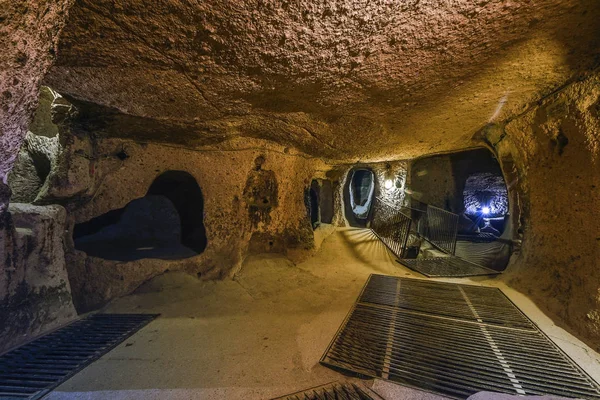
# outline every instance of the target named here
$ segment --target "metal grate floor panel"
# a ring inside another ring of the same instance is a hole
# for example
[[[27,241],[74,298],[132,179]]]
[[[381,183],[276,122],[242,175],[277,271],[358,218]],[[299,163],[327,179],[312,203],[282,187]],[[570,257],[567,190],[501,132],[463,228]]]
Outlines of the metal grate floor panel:
[[[467,234],[457,234],[457,241],[465,241],[477,243],[487,243],[496,241],[499,237],[495,236],[494,234],[483,232],[477,232],[479,233]]]
[[[470,276],[493,275],[502,273],[467,261],[455,256],[449,256],[447,257],[422,258],[412,259],[400,259],[399,262],[407,267],[428,277],[465,277]]]
[[[536,327],[499,289],[371,275],[358,300],[321,360],[324,365],[367,377],[380,378],[461,399],[481,391],[499,392],[516,395],[553,395],[576,398],[600,399],[600,387]],[[432,302],[439,295],[440,302]]]
[[[373,391],[360,384],[350,383],[342,383],[337,382],[309,389],[274,399],[272,400],[383,400],[383,398]]]
[[[363,290],[358,300],[359,303],[370,303],[401,308],[410,311],[473,321],[480,319],[486,323],[514,327],[535,329],[535,327],[527,317],[498,289],[467,285],[452,284],[422,280],[398,278],[393,276],[377,275],[371,275],[369,282]],[[465,300],[463,292],[467,294],[471,304],[478,310],[478,317],[475,317],[471,308]]]
[[[115,347],[158,316],[154,314],[95,314],[48,334],[0,356],[0,400],[29,399],[36,399],[40,398]]]

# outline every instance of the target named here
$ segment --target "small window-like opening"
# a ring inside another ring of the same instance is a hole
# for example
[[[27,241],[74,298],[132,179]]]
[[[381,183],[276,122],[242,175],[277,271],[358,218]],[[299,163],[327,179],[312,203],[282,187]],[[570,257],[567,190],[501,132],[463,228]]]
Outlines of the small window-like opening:
[[[372,171],[364,168],[350,171],[348,177],[344,190],[344,203],[345,216],[351,226],[362,227],[366,226],[369,219],[375,186],[374,179],[374,175]]]
[[[353,212],[358,219],[366,219],[368,216],[372,200],[374,189],[374,176],[372,171],[362,169],[364,170],[357,170],[353,172],[350,188],[350,198]]]
[[[206,247],[207,242],[203,220],[203,200],[202,193],[195,179],[188,173],[181,171],[169,171],[156,178],[145,196],[130,202],[124,208],[110,211],[89,221],[76,225],[74,231],[74,240],[76,249],[85,251],[88,255],[105,259],[127,261],[145,258],[174,259],[186,258],[202,253]]]

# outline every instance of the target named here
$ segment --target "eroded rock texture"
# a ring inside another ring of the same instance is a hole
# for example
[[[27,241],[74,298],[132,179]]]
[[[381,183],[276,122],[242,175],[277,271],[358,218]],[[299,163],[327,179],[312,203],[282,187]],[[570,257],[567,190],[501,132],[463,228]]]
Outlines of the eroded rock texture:
[[[519,172],[519,182],[525,225],[523,248],[510,282],[534,297],[539,304],[574,330],[586,336],[596,347],[600,346],[600,305],[598,295],[600,284],[600,271],[597,266],[600,255],[600,231],[597,223],[600,219],[600,88],[600,73],[596,73],[584,80],[572,84],[560,92],[547,98],[510,122],[502,130],[491,130],[487,138],[495,145],[501,159],[506,157],[514,161]]]
[[[42,206],[35,206],[27,204],[13,203],[9,208],[9,213],[5,213],[9,224],[3,226],[5,232],[12,232],[10,239],[14,259],[12,265],[6,265],[0,279],[0,352],[18,343],[31,338],[46,330],[59,326],[73,319],[76,315],[71,296],[71,291],[65,263],[63,240],[65,229],[66,213],[64,208],[58,205]]]
[[[45,1],[21,1],[1,0],[0,5],[0,41],[2,49],[0,53],[0,258],[2,265],[2,273],[0,277],[0,304],[2,315],[2,337],[0,351],[15,343],[14,339],[25,340],[24,334],[30,334],[52,326],[52,316],[35,316],[45,308],[43,291],[33,292],[25,285],[21,290],[10,286],[16,284],[21,288],[21,280],[12,278],[10,274],[22,268],[23,247],[19,247],[19,235],[15,229],[12,218],[8,211],[8,204],[11,192],[7,184],[8,175],[17,157],[37,103],[40,83],[55,57],[58,37],[67,16],[67,12],[73,0]],[[16,311],[9,309],[16,304],[23,304],[22,310]],[[11,320],[12,326],[6,327],[7,315],[18,320]],[[58,246],[57,250],[63,247],[55,241],[48,246]],[[52,299],[52,290],[46,293]]]
[[[4,0],[0,4],[0,39],[3,44],[3,50],[0,54],[0,179],[0,186],[6,183],[8,175],[16,158],[28,125],[38,102],[39,84],[55,57],[58,38],[67,16],[67,12],[73,0],[27,2]],[[0,198],[0,213],[7,202],[7,198]]]
[[[101,0],[16,2],[0,0],[0,40],[10,45],[0,55],[0,252],[6,274],[18,268],[23,249],[21,236],[6,209],[10,194],[6,178],[17,157],[15,199],[63,205],[67,211],[66,254],[69,280],[78,312],[97,308],[114,298],[131,292],[144,281],[168,270],[181,270],[209,280],[234,275],[248,252],[278,251],[298,260],[314,246],[313,232],[304,197],[314,179],[332,184],[332,224],[346,225],[344,192],[351,169],[364,166],[375,172],[375,197],[402,205],[407,194],[427,194],[427,188],[411,191],[410,161],[423,155],[487,145],[497,151],[508,188],[511,239],[525,239],[509,282],[527,292],[562,321],[597,344],[600,325],[597,227],[599,190],[598,72],[594,73],[600,54],[600,3],[596,0],[474,0],[366,1],[217,1],[160,0],[150,3],[137,0]],[[167,261],[155,259],[116,260],[94,257],[77,250],[72,240],[76,226],[118,210],[147,195],[156,178],[171,171],[186,171],[202,190],[206,248],[189,257]],[[64,96],[42,94],[42,106],[51,110],[33,117],[41,80]],[[462,199],[439,196],[440,205],[461,212]],[[450,179],[437,189],[458,190]],[[57,211],[53,218],[61,222],[64,215]],[[56,238],[52,242],[57,252],[61,245]],[[26,145],[21,147],[31,120]],[[37,216],[37,208],[25,212]]]
[[[490,120],[500,120],[522,110],[523,106],[560,87],[576,73],[592,65],[598,53],[600,6],[596,0],[488,1],[460,0],[446,1],[296,1],[158,1],[149,6],[143,1],[83,0],[72,7],[70,20],[60,43],[58,63],[45,81],[56,90],[77,100],[86,117],[84,129],[100,134],[197,146],[241,136],[264,138],[314,154],[339,159],[409,158],[428,152],[466,147],[473,133]]]
[[[230,150],[197,151],[157,144],[140,144],[119,139],[93,141],[93,168],[84,169],[92,184],[82,195],[66,200],[64,204],[70,212],[73,224],[81,223],[123,207],[133,200],[144,197],[156,178],[167,171],[186,171],[195,179],[202,191],[204,202],[204,223],[208,244],[202,253],[190,258],[169,260],[153,260],[145,259],[126,262],[89,257],[70,246],[68,268],[76,303],[80,310],[89,310],[103,304],[110,299],[130,292],[146,280],[167,270],[183,270],[208,280],[234,274],[242,263],[252,234],[263,234],[265,244],[274,237],[285,238],[285,248],[292,257],[294,249],[311,248],[312,231],[304,206],[303,192],[316,168],[321,162],[264,148],[257,150]],[[261,159],[260,170],[266,174],[258,174],[256,159]],[[274,179],[278,190],[272,193]]]

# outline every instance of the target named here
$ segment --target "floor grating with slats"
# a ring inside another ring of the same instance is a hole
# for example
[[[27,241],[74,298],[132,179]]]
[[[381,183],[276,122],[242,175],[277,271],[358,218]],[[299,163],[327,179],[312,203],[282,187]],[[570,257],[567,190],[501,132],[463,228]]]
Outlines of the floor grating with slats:
[[[115,347],[158,316],[154,314],[95,314],[48,334],[0,356],[0,400],[29,399],[39,399],[63,382]]]
[[[573,398],[600,399],[600,387],[525,316],[499,289],[410,279],[371,274],[359,298],[321,360],[324,365],[360,376],[383,379],[460,399],[464,399],[479,391],[490,391],[518,395],[553,395]]]
[[[467,241],[477,243],[487,243],[497,241],[499,238],[493,234],[489,233],[479,232],[481,233],[465,234],[457,234],[457,241]]]
[[[463,277],[472,276],[495,275],[500,274],[501,272],[478,265],[455,256],[448,256],[444,257],[421,258],[413,259],[400,259],[399,262],[407,267],[428,277]]]

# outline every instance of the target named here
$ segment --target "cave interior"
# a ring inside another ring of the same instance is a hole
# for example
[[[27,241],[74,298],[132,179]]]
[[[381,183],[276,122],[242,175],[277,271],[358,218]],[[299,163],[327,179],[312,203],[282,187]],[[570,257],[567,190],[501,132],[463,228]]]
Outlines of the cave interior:
[[[412,399],[504,399],[535,395],[600,399],[600,167],[600,4],[597,0],[429,1],[237,2],[161,0],[154,5],[128,0],[8,2],[0,14],[3,53],[0,57],[0,251],[0,398],[99,399],[209,399],[326,398],[327,383],[338,382],[337,390],[365,390],[355,398]],[[125,327],[127,315],[135,319],[132,330],[87,359],[68,347],[44,351],[35,372],[29,359],[15,359],[57,336],[95,319],[109,330]],[[66,363],[56,351],[84,360],[58,380],[50,369]],[[311,388],[311,395],[277,397]]]

